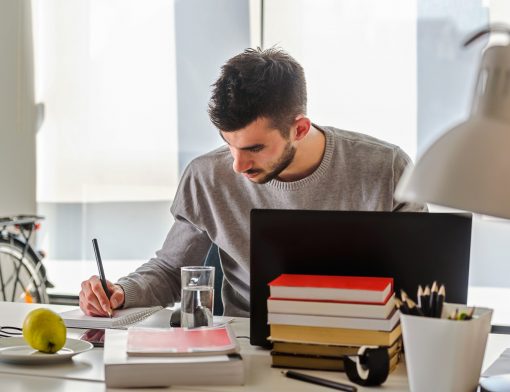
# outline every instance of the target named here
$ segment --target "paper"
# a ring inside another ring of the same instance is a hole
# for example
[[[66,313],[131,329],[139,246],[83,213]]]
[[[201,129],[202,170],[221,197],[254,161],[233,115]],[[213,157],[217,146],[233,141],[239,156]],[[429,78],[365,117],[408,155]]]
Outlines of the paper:
[[[108,317],[96,317],[85,315],[81,309],[77,309],[60,313],[60,315],[63,319],[66,327],[75,328],[126,328],[127,326],[135,324],[141,321],[164,308],[160,306],[155,306],[153,307],[133,308],[114,310],[112,318]]]

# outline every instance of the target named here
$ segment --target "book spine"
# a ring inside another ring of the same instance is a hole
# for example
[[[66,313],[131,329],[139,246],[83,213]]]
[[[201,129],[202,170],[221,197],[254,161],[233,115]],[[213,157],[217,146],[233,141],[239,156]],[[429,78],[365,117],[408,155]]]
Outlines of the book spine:
[[[293,325],[300,326],[320,327],[343,328],[366,330],[391,331],[398,321],[399,319],[399,313],[395,314],[397,311],[388,319],[355,318],[328,316],[319,316],[292,314],[272,313],[268,313],[268,322],[271,324]]]
[[[275,286],[270,288],[271,297],[294,299],[327,300],[347,302],[366,303],[381,304],[385,303],[388,295],[377,291],[360,291],[322,288],[296,287],[287,287]]]
[[[356,305],[379,306],[384,306],[393,297],[393,293],[391,293],[383,300],[385,301],[378,302],[346,300],[338,300],[319,298],[311,298],[307,296],[300,297],[286,296],[282,296],[270,295],[269,299],[273,300],[290,301],[296,301],[310,303],[338,304],[339,305],[345,304],[346,305]]]
[[[391,346],[401,334],[399,325],[392,332],[370,331],[363,331],[352,329],[324,328],[320,327],[305,327],[282,325],[272,324],[270,327],[271,340],[317,344],[348,345],[357,346],[366,345]]]
[[[267,302],[268,311],[272,313],[300,314],[307,315],[334,316],[354,317],[367,318],[386,319],[394,308],[394,301],[388,302],[384,305],[362,305],[350,303],[338,303],[314,301],[306,301],[284,300],[269,298]]]

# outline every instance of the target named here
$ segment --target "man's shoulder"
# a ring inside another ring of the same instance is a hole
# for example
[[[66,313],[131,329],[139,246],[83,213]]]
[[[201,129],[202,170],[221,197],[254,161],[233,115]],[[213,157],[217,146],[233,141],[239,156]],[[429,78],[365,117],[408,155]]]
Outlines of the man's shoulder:
[[[232,157],[227,146],[221,146],[207,153],[201,155],[191,160],[191,161],[187,166],[183,174],[183,177],[190,176],[195,177],[206,178],[217,177],[219,175],[224,175],[232,172]]]
[[[362,133],[353,131],[349,131],[341,129],[336,128],[331,126],[321,126],[321,128],[329,132],[331,136],[335,139],[335,141],[341,145],[347,145],[356,146],[369,149],[385,150],[393,152],[400,150],[400,148],[396,145],[369,135]]]
[[[334,149],[345,157],[355,162],[360,159],[366,164],[372,163],[378,165],[384,162],[391,163],[397,162],[404,166],[411,162],[410,158],[399,146],[372,136],[358,132],[344,130],[329,126],[327,127],[322,127],[330,136],[334,141],[333,143]]]
[[[222,145],[222,146],[210,151],[195,158],[190,162],[190,165],[197,166],[204,166],[217,165],[225,161],[230,161],[231,157],[230,151],[226,145]]]

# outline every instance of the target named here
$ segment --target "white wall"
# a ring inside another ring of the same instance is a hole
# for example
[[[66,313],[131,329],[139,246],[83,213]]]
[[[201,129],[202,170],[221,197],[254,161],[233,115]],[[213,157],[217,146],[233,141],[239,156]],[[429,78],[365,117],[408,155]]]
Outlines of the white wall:
[[[1,55],[0,70],[0,216],[23,213],[35,213],[36,209],[35,192],[35,126],[34,115],[35,111],[33,91],[32,64],[30,20],[30,2],[26,0],[1,0],[0,5],[0,51]]]

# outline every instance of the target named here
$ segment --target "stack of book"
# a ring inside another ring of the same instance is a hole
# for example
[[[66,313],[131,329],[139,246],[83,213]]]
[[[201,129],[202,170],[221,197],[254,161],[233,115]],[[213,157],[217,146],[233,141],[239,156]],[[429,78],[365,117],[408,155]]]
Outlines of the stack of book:
[[[356,354],[361,346],[387,346],[390,359],[390,372],[396,367],[402,347],[401,330],[399,320],[399,311],[395,309],[395,299],[392,278],[303,275],[282,274],[270,283],[270,297],[268,301],[268,321],[270,325],[270,340],[273,344],[272,354],[272,366],[277,367],[288,367],[324,370],[343,370],[343,356]]]
[[[244,367],[239,351],[239,346],[234,333],[229,325],[219,327],[190,329],[184,328],[154,328],[132,327],[127,330],[107,329],[104,350],[105,380],[107,388],[150,387],[164,387],[174,385],[242,385],[244,381]]]

